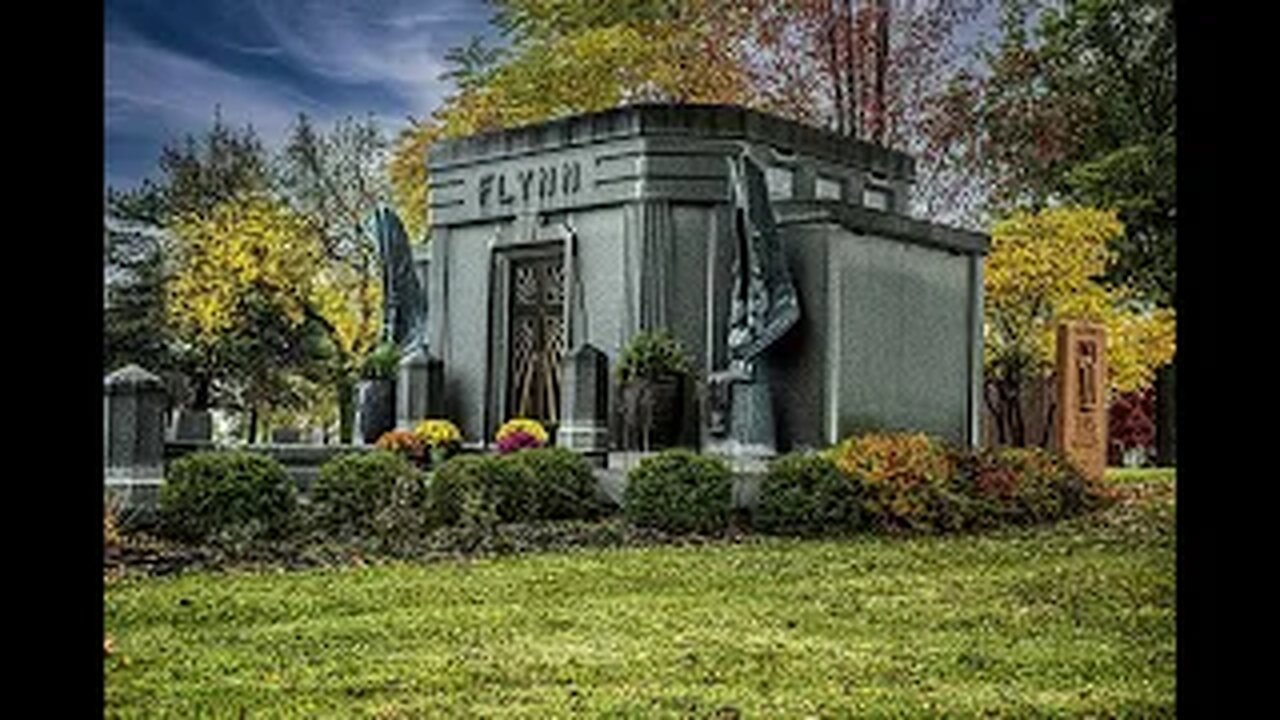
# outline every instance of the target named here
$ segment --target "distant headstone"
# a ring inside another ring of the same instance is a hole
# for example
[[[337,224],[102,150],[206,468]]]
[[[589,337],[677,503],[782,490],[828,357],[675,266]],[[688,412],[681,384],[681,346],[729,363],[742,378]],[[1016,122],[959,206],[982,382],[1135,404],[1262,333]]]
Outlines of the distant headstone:
[[[279,428],[273,428],[271,434],[271,442],[278,444],[298,444],[302,442],[302,432],[300,428],[292,427],[283,427]]]
[[[395,381],[390,379],[363,380],[358,384],[357,425],[361,439],[366,444],[373,444],[387,431],[394,429],[396,417]]]
[[[431,356],[425,347],[419,346],[406,354],[400,362],[396,387],[396,426],[402,429],[410,429],[423,419],[442,416],[443,410],[443,361]]]
[[[205,410],[195,410],[187,408],[179,408],[174,419],[173,438],[177,441],[193,441],[208,442],[212,440],[213,430],[212,412]]]
[[[1058,447],[1074,465],[1090,478],[1101,479],[1106,466],[1108,441],[1105,331],[1102,326],[1090,323],[1068,322],[1059,325],[1057,335],[1058,418],[1055,424]]]
[[[565,354],[563,378],[562,422],[557,432],[557,445],[588,454],[607,453],[609,449],[608,384],[608,357],[603,351],[589,344],[583,344]]]
[[[163,416],[167,397],[163,381],[157,376],[136,365],[130,365],[108,375],[104,380],[104,484],[108,493],[118,496],[128,505],[150,505],[154,503],[159,486],[163,483],[164,428]]]

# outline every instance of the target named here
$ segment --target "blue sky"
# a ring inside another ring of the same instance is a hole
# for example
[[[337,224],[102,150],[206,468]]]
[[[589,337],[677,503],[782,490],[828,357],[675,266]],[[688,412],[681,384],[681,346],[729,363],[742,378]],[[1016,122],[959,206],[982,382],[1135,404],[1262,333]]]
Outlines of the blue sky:
[[[107,0],[105,7],[105,183],[127,188],[154,174],[161,146],[188,133],[198,134],[210,125],[217,105],[225,120],[236,127],[250,122],[270,145],[277,142],[300,111],[327,125],[343,116],[372,114],[390,134],[403,127],[408,116],[424,117],[437,107],[452,86],[438,77],[446,68],[442,57],[450,47],[464,44],[474,34],[496,37],[487,23],[493,8],[479,0],[210,0],[198,2],[161,0]]]
[[[162,146],[189,133],[198,135],[210,126],[216,106],[227,122],[239,128],[250,122],[269,145],[277,144],[300,111],[326,126],[347,115],[373,114],[389,136],[405,126],[407,116],[424,117],[437,108],[453,87],[438,77],[447,69],[443,57],[449,48],[465,44],[472,35],[482,34],[495,43],[499,37],[488,22],[493,8],[481,0],[107,0],[105,4],[105,183],[120,188],[131,187],[154,172]],[[978,29],[991,26],[994,17],[989,14],[962,35],[972,39]]]

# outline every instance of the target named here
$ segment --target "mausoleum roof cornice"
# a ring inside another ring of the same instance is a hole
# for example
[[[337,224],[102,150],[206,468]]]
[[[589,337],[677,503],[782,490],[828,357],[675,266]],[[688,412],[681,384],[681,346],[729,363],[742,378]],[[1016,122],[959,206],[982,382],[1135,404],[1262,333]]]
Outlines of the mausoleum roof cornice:
[[[428,168],[433,171],[580,146],[643,137],[675,136],[712,141],[743,141],[766,144],[781,151],[805,155],[879,174],[897,180],[914,178],[914,159],[904,153],[777,116],[738,106],[681,104],[635,104],[598,112],[568,116],[545,122],[435,142],[427,153]]]
[[[984,234],[933,223],[903,215],[830,200],[785,200],[772,203],[779,226],[809,223],[833,223],[853,232],[887,237],[915,244],[968,254],[986,254],[990,246],[990,237]]]

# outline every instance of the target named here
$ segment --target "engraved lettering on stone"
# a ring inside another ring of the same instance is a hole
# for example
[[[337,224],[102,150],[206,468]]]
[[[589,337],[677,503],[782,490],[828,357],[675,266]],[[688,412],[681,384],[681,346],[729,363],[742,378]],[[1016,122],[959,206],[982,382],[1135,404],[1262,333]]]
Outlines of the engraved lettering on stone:
[[[510,204],[515,201],[515,196],[507,193],[506,175],[500,175],[498,182],[498,197],[501,204]]]
[[[565,162],[562,168],[562,194],[567,195],[575,193],[579,191],[581,182],[581,165],[575,162]]]
[[[556,169],[553,167],[544,167],[539,169],[539,199],[546,199],[554,197],[556,189]]]
[[[517,171],[517,179],[521,189],[521,198],[522,202],[527,204],[530,199],[531,186],[535,172],[531,169]]]
[[[580,193],[582,186],[582,165],[576,161],[568,161],[561,164],[511,170],[503,173],[486,173],[478,179],[478,198],[480,207],[485,208],[495,204],[509,205],[518,202],[525,205],[555,198],[558,192],[562,197]]]

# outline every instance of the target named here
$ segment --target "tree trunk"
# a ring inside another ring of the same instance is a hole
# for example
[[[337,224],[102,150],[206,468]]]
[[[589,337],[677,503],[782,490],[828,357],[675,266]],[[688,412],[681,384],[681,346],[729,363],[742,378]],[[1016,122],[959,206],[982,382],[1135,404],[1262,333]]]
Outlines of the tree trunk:
[[[252,404],[249,409],[248,434],[248,443],[252,445],[257,443],[258,431],[258,413],[257,404]]]
[[[337,390],[337,397],[339,416],[339,442],[344,445],[353,443],[354,429],[355,399],[355,381],[349,376],[344,376],[338,381]]]
[[[197,375],[193,377],[194,385],[194,394],[192,404],[192,409],[202,411],[208,409],[211,403],[211,379],[206,376]]]
[[[1025,423],[1022,411],[1022,399],[1020,388],[1016,386],[1011,394],[1009,403],[1010,407],[1012,438],[1013,442],[1016,447],[1026,447],[1026,432]]]
[[[998,391],[995,399],[992,395],[992,390],[996,388],[996,384],[988,380],[984,385],[984,401],[987,407],[995,421],[996,429],[996,446],[1004,445],[1007,441],[1007,429],[1002,406],[998,398]]]
[[[1046,421],[1042,432],[1042,436],[1040,446],[1045,449],[1050,449],[1054,419],[1057,407],[1056,402],[1050,400],[1049,408],[1046,417]]]

